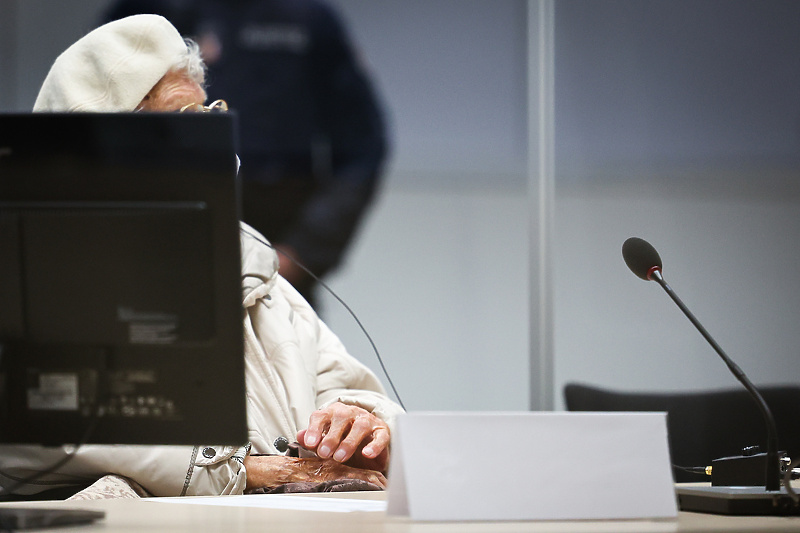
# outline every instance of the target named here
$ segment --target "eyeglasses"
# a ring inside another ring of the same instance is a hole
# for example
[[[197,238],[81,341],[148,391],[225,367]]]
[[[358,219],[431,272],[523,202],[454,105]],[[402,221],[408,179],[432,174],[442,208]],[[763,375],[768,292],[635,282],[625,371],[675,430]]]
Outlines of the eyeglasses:
[[[223,113],[228,111],[228,105],[226,101],[219,98],[207,106],[197,103],[188,104],[180,108],[179,112],[202,112]]]

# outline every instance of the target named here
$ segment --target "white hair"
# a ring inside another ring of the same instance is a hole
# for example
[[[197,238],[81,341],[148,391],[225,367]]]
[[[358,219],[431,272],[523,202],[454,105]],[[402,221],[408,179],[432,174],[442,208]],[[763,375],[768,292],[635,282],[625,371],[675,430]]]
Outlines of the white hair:
[[[186,52],[173,68],[180,71],[186,72],[189,77],[199,85],[205,89],[207,67],[201,56],[199,45],[193,40],[185,37],[184,41],[186,44]]]

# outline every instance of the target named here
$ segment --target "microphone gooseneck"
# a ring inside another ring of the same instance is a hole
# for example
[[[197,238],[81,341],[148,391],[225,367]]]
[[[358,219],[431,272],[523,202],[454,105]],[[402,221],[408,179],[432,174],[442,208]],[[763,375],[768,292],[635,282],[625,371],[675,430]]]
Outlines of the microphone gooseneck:
[[[636,237],[630,237],[623,245],[623,257],[626,263],[635,275],[647,281],[656,281],[666,292],[719,355],[736,378],[747,390],[756,403],[765,421],[768,433],[766,459],[765,488],[769,491],[780,491],[780,462],[778,450],[777,428],[772,414],[767,403],[754,385],[736,363],[732,361],[694,315],[690,311],[664,279],[661,272],[662,268],[661,258],[655,248],[646,241]]]

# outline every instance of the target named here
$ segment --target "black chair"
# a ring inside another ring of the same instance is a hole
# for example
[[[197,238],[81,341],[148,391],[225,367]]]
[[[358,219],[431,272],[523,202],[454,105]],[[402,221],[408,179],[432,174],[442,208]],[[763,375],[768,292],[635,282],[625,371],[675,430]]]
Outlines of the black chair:
[[[666,411],[669,442],[673,465],[683,467],[710,466],[712,459],[742,454],[743,447],[758,446],[765,452],[767,432],[765,423],[754,401],[744,388],[693,392],[666,392],[656,393],[612,391],[585,384],[571,383],[564,386],[564,397],[568,411]],[[788,453],[792,460],[800,459],[800,386],[766,386],[758,388],[773,414],[777,427],[779,449]],[[709,480],[703,476],[674,468],[675,482]]]

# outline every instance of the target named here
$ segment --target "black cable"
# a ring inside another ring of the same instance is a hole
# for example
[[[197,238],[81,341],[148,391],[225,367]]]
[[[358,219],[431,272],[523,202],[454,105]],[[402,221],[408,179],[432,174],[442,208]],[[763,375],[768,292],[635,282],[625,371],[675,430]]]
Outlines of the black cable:
[[[701,474],[705,476],[709,475],[708,472],[708,467],[696,466],[698,467],[687,467],[673,464],[672,467],[673,469],[677,469],[688,473]]]
[[[331,288],[309,269],[298,260],[286,252],[275,247],[270,243],[264,239],[240,226],[240,231],[246,234],[262,244],[270,248],[284,256],[310,276],[337,300],[348,312],[355,321],[369,342],[385,376],[398,402],[403,409],[406,410],[405,406],[387,370],[383,360],[375,343],[358,317],[348,304],[343,301]]]
[[[27,477],[18,480],[9,487],[0,485],[0,498],[6,495],[12,495],[16,490],[25,485],[32,483],[41,478],[61,468],[74,458],[82,446],[88,442],[101,417],[100,414],[100,407],[98,406],[94,413],[86,430],[83,436],[76,445],[73,451],[50,466]],[[5,507],[0,509],[0,529],[8,533],[13,533],[16,529],[15,525],[9,522],[14,519],[2,514],[4,509],[13,511],[14,507]],[[1,472],[0,474],[9,479],[15,479]],[[30,512],[35,513],[37,509],[33,508]]]
[[[88,442],[101,417],[99,411],[99,407],[95,411],[83,436],[75,446],[73,451],[50,466],[27,477],[18,480],[9,487],[11,488],[0,485],[0,499],[4,496],[13,494],[18,489],[23,486],[31,483],[47,475],[56,471],[65,465],[74,458],[82,446]],[[9,479],[13,480],[15,479],[0,471],[0,474]]]

